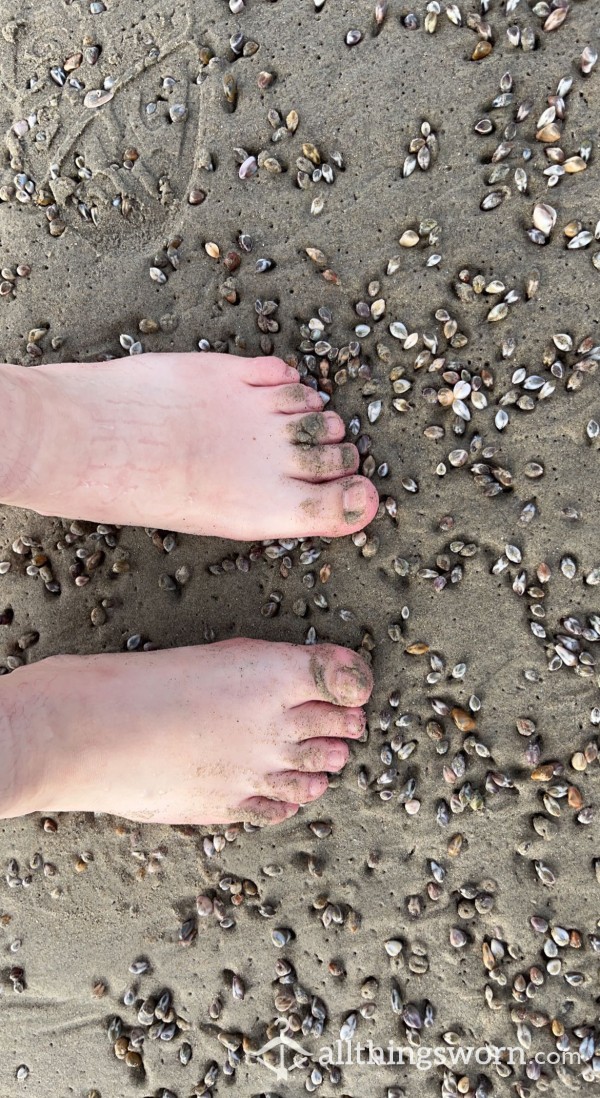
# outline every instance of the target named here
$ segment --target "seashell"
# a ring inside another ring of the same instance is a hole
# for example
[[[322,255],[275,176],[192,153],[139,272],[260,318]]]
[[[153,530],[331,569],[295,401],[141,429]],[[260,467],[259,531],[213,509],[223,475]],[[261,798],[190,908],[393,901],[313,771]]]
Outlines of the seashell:
[[[549,32],[556,30],[560,27],[567,17],[569,9],[568,4],[563,7],[558,7],[551,11],[543,25],[543,30]]]
[[[96,109],[112,100],[114,96],[116,88],[108,89],[93,89],[86,94],[83,101],[85,107],[89,109]]]
[[[586,170],[587,165],[585,160],[580,156],[575,155],[566,159],[563,163],[564,171],[568,174],[574,174]]]
[[[534,206],[532,218],[534,227],[544,234],[545,236],[549,236],[556,223],[557,213],[553,207],[545,203],[538,203]]]
[[[536,140],[545,143],[552,143],[559,140],[562,137],[560,127],[555,123],[553,122],[545,125],[536,132]]]
[[[489,311],[485,319],[490,323],[497,322],[505,318],[508,314],[508,305],[504,302],[500,302]]]
[[[471,60],[475,61],[479,61],[490,55],[493,48],[491,43],[487,40],[483,40],[478,42],[471,56]]]
[[[566,333],[557,333],[552,335],[552,339],[555,345],[559,350],[567,352],[573,350],[573,339]]]
[[[575,250],[587,247],[591,243],[594,238],[593,234],[585,229],[584,231],[580,232],[570,240],[567,245],[567,248]]]
[[[589,74],[596,65],[598,58],[598,52],[593,46],[586,46],[582,52],[579,64],[581,72],[585,75]]]

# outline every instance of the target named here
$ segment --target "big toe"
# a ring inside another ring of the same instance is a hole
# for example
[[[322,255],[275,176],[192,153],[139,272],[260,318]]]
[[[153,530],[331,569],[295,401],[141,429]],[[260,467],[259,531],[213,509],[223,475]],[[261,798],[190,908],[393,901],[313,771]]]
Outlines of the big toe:
[[[310,700],[330,702],[337,706],[356,708],[365,704],[371,695],[373,684],[372,671],[361,657],[349,649],[339,646],[323,644],[303,652],[303,675],[296,675],[297,696],[295,700],[297,705]]]
[[[350,476],[311,486],[296,481],[293,490],[297,501],[294,524],[299,536],[322,536],[335,537],[347,535],[360,530],[371,522],[377,512],[379,501],[377,490],[368,478],[361,476]]]

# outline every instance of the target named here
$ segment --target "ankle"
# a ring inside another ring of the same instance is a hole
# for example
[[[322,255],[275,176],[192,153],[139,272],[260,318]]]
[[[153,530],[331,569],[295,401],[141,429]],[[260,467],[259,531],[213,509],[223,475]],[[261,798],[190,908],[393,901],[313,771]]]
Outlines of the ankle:
[[[0,818],[14,818],[40,810],[45,797],[45,762],[41,751],[44,722],[43,693],[36,684],[35,668],[31,667],[18,670],[8,675],[0,677]]]
[[[47,419],[39,384],[39,373],[37,368],[28,368],[7,364],[0,364],[0,397],[2,402],[4,427],[0,455],[0,501],[5,504],[26,507],[34,507],[31,498],[37,478],[37,456],[42,448]]]
[[[88,787],[94,790],[94,782],[104,763],[105,745],[111,738],[111,728],[104,728],[100,707],[102,695],[113,684],[112,663],[106,667],[107,657],[59,655],[47,658],[0,678],[0,819],[21,816],[34,812],[83,811],[93,798],[86,799]],[[120,736],[116,710],[112,726],[113,741]]]

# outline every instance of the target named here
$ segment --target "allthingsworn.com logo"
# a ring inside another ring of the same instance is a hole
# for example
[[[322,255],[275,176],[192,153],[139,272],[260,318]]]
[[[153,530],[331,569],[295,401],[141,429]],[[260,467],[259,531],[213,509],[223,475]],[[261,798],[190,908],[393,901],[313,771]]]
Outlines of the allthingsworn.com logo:
[[[303,1047],[290,1033],[288,1021],[278,1017],[279,1034],[255,1052],[248,1054],[249,1060],[257,1062],[276,1074],[278,1081],[286,1082],[293,1071],[307,1067],[311,1064],[343,1066],[402,1066],[424,1072],[440,1067],[460,1069],[473,1065],[483,1067],[498,1063],[524,1067],[530,1059],[541,1065],[580,1065],[581,1057],[577,1051],[528,1053],[521,1047],[498,1046],[490,1044],[478,1046],[411,1046],[397,1045],[392,1039],[382,1046],[370,1040],[364,1043],[351,1040],[338,1040],[329,1046],[321,1046],[316,1053]]]

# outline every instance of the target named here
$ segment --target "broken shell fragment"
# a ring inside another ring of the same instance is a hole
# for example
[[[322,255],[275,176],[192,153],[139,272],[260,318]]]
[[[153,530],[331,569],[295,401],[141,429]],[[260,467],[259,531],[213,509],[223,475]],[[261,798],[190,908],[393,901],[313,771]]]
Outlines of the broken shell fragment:
[[[95,109],[109,102],[114,96],[115,89],[114,87],[110,89],[95,89],[88,92],[84,98],[84,107],[91,109]]]

